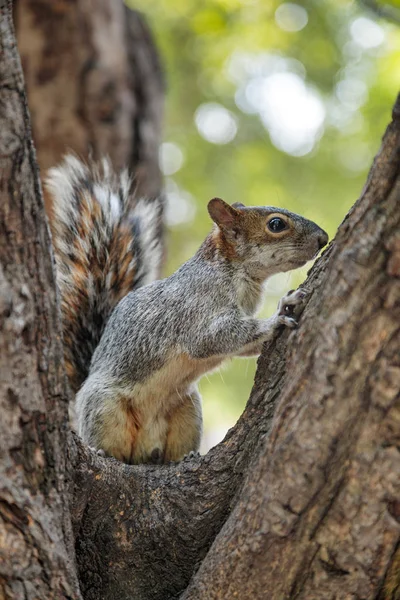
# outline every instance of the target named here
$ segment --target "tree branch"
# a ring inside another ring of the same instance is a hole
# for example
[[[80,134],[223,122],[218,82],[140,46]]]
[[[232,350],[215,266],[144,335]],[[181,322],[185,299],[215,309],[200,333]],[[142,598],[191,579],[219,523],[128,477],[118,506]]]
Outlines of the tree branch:
[[[380,3],[374,0],[360,0],[360,4],[363,5],[374,13],[377,17],[385,19],[392,22],[398,26],[400,23],[400,9],[392,4],[380,2]]]
[[[135,100],[135,111],[133,117],[132,128],[133,136],[131,151],[128,163],[132,174],[134,173],[137,186],[137,193],[150,197],[159,196],[162,184],[158,158],[161,135],[165,86],[163,70],[152,35],[143,15],[125,6],[126,26],[126,42],[130,79],[130,85],[132,96]]]

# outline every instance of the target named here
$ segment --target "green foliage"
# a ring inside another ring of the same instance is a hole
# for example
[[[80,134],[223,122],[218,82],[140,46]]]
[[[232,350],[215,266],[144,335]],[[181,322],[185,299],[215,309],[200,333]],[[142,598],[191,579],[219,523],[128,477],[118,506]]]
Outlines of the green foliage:
[[[132,0],[131,4],[147,15],[164,61],[168,84],[165,133],[164,140],[177,146],[163,146],[164,167],[171,206],[168,273],[194,253],[210,228],[206,205],[210,197],[219,196],[230,202],[241,201],[249,205],[267,204],[286,207],[316,221],[332,236],[349,208],[359,196],[372,160],[379,147],[381,137],[390,119],[392,105],[398,92],[400,56],[400,31],[395,25],[381,21],[361,3],[349,0],[312,0],[294,3],[258,0]],[[233,424],[242,410],[253,380],[255,361],[235,360],[229,368],[202,381],[200,386],[205,402],[205,417],[211,442],[220,434],[219,428]],[[269,285],[270,296],[265,311],[271,314],[281,294],[302,282],[304,271],[292,275],[276,276]],[[225,143],[213,143],[205,139],[219,130],[221,121],[225,124]],[[196,113],[198,122],[211,114],[212,118],[202,135],[195,122]],[[299,125],[301,130],[294,143],[292,133]],[[282,143],[282,132],[289,138]]]

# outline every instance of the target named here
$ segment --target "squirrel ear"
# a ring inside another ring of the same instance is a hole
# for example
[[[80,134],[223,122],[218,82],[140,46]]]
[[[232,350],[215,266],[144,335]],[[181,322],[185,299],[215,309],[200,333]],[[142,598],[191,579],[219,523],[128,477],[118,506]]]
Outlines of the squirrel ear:
[[[245,208],[245,205],[244,204],[239,202],[236,202],[231,205],[234,208]]]
[[[213,198],[208,204],[208,209],[210,216],[215,223],[219,226],[224,229],[230,229],[236,224],[237,218],[239,214],[237,210],[219,198]]]

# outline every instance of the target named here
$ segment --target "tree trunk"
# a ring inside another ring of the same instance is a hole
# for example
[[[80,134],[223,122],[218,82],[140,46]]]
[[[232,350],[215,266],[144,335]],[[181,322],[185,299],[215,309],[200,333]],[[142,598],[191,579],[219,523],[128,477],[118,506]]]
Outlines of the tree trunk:
[[[51,598],[79,598],[78,584],[73,561],[73,541],[65,484],[67,465],[65,458],[68,395],[63,365],[58,308],[56,298],[50,239],[44,211],[21,69],[11,19],[11,4],[3,0],[0,4],[0,91],[0,332],[1,375],[0,384],[1,418],[0,423],[1,451],[0,530],[0,597],[18,599]]]
[[[25,78],[39,165],[43,173],[59,162],[64,153],[71,150],[85,158],[90,155],[96,160],[108,154],[116,170],[128,166],[135,177],[139,194],[160,195],[161,180],[158,162],[158,151],[161,129],[164,84],[159,60],[150,33],[142,16],[124,6],[122,0],[74,0],[70,3],[63,0],[16,0],[14,9],[18,42]]]
[[[330,246],[311,271],[305,286],[313,292],[296,332],[284,332],[265,348],[258,366],[255,384],[243,415],[224,441],[203,457],[170,466],[130,466],[96,456],[75,436],[66,434],[66,396],[50,250],[24,100],[22,80],[9,21],[2,4],[1,36],[2,49],[0,118],[2,135],[1,210],[3,281],[1,288],[2,352],[7,362],[1,400],[3,435],[1,509],[3,520],[0,550],[7,554],[12,547],[14,568],[7,564],[1,571],[3,598],[78,598],[69,525],[72,519],[80,590],[84,599],[144,600],[242,598],[327,598],[395,599],[400,597],[400,456],[399,452],[400,422],[400,99],[361,197],[347,216]]]

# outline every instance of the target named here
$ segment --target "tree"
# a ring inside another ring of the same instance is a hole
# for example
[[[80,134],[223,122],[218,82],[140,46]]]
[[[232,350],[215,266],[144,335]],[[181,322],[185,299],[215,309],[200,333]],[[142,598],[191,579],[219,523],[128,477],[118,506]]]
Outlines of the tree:
[[[305,285],[313,292],[296,332],[286,332],[265,348],[259,362],[254,388],[243,415],[224,441],[203,457],[171,466],[129,466],[94,455],[67,427],[68,390],[65,382],[51,251],[21,71],[12,27],[10,1],[1,5],[0,121],[1,167],[1,328],[2,486],[0,494],[1,534],[1,598],[163,599],[172,598],[399,598],[400,480],[398,441],[400,434],[400,304],[400,210],[400,97],[361,197],[341,225],[335,239],[311,271]]]

